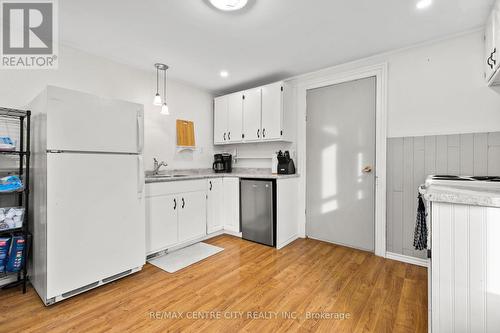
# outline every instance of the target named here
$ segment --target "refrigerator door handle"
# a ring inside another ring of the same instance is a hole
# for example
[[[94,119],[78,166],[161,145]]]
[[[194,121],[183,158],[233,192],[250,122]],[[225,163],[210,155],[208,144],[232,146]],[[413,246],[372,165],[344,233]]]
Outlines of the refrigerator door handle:
[[[143,127],[144,122],[142,113],[139,111],[138,110],[137,117],[137,149],[138,153],[142,153],[143,147],[144,134]]]
[[[138,157],[138,184],[137,182],[138,190],[138,198],[142,198],[143,194],[144,185],[145,181],[145,175],[143,162],[143,158],[140,154]]]

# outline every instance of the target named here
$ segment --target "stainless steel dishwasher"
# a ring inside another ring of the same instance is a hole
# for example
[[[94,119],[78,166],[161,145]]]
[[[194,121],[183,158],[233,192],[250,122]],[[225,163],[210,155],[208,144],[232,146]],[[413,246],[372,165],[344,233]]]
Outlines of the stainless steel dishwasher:
[[[248,240],[275,247],[276,231],[276,201],[275,180],[245,179],[240,179],[240,210],[241,220],[242,238]]]

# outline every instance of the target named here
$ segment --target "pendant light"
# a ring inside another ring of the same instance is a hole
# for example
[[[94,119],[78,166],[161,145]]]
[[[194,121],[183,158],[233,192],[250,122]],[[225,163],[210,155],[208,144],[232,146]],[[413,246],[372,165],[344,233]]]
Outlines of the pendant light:
[[[168,66],[165,65],[164,74],[164,82],[163,89],[164,87],[163,96],[163,104],[161,108],[161,112],[159,112],[163,115],[169,115],[169,109],[167,105],[167,72]]]
[[[154,98],[153,103],[155,106],[159,106],[163,104],[162,103],[161,97],[159,93],[159,74],[160,64],[155,64],[156,72],[156,94]]]

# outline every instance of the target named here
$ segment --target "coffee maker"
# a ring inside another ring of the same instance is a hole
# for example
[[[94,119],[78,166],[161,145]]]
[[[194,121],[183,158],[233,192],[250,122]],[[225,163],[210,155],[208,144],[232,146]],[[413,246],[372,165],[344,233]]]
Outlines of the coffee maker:
[[[223,153],[221,154],[214,154],[213,170],[217,173],[228,173],[232,172],[232,154]]]
[[[295,174],[295,166],[293,161],[290,157],[290,155],[289,151],[285,151],[284,153],[280,150],[277,155],[278,161],[278,174]]]

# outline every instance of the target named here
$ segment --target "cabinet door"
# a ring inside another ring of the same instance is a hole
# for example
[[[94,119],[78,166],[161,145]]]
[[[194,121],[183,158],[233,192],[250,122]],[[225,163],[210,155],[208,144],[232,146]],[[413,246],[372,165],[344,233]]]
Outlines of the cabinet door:
[[[255,141],[260,140],[262,136],[261,133],[261,88],[257,88],[244,92],[243,109],[243,132],[245,141]]]
[[[492,29],[492,36],[489,36],[493,41],[490,47],[492,53],[491,62],[493,65],[493,73],[497,71],[500,66],[500,58],[499,54],[500,50],[499,48],[500,44],[500,1],[496,1],[493,8],[492,17],[489,21],[492,22],[487,24],[493,27],[486,27],[486,29]]]
[[[227,138],[228,113],[228,100],[227,96],[223,96],[214,99],[214,143],[217,144],[225,143]]]
[[[207,180],[207,233],[212,233],[222,229],[223,227],[223,197],[222,178],[215,178]]]
[[[178,242],[178,230],[177,211],[179,207],[179,203],[175,195],[165,195],[161,196],[146,197],[146,250],[147,254],[158,252],[174,245]]]
[[[240,184],[238,178],[223,178],[223,187],[224,191],[223,195],[224,199],[224,206],[223,204],[225,214],[224,219],[224,229],[236,233],[240,233]]]
[[[179,194],[177,195],[178,205],[178,227],[179,243],[195,239],[206,235],[206,194],[204,190],[199,192],[194,192]]]
[[[239,92],[229,95],[228,96],[228,121],[227,142],[231,143],[242,142],[243,116],[243,92]]]
[[[486,23],[485,30],[485,49],[483,66],[484,66],[485,77],[486,81],[489,81],[494,73],[494,65],[492,59],[496,54],[492,55],[494,50],[495,38],[495,11],[493,11],[488,18]]]
[[[267,85],[262,87],[262,136],[264,140],[280,139],[281,135],[283,112],[283,99],[282,82]]]

